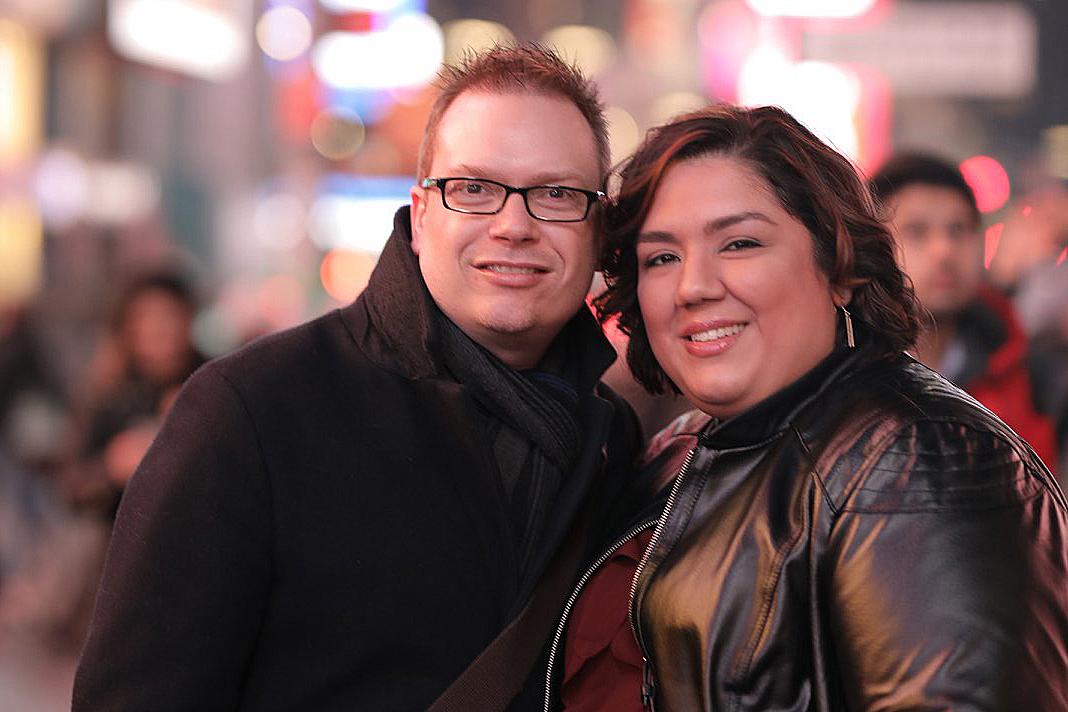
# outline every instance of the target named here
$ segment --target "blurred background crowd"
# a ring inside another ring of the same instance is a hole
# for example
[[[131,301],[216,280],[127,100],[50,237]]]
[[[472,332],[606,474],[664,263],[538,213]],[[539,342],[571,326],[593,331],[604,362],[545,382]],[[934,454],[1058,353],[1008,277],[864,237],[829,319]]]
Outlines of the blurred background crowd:
[[[613,161],[626,157],[647,129],[686,109],[716,101],[781,105],[850,157],[867,177],[901,149],[929,151],[960,167],[981,212],[982,278],[1016,313],[1033,409],[1056,430],[1059,453],[1046,464],[1066,476],[1068,379],[1068,3],[1063,0],[206,0],[0,0],[0,711],[67,709],[74,660],[81,642],[112,518],[123,488],[183,379],[204,360],[350,301],[360,291],[414,179],[418,141],[434,93],[430,83],[441,63],[495,42],[540,40],[580,66],[600,85],[610,124]],[[679,410],[678,403],[646,400],[618,367],[612,376],[651,429]]]

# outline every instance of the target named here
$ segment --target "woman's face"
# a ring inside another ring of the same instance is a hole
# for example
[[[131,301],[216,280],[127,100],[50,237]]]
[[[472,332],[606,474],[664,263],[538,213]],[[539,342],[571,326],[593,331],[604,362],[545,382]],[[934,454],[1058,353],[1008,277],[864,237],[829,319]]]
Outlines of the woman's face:
[[[636,248],[639,268],[638,295],[644,322],[654,354],[664,371],[694,405],[712,416],[727,417],[740,413],[799,378],[833,350],[836,325],[836,303],[826,275],[816,266],[811,233],[782,207],[768,183],[742,160],[723,155],[707,155],[678,162],[666,170],[639,235]]]

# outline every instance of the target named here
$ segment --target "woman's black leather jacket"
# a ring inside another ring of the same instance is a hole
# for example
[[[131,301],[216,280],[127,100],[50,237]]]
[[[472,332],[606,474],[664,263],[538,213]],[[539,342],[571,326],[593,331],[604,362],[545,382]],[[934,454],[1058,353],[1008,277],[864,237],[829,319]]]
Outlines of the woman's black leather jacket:
[[[956,387],[905,355],[871,358],[859,350],[839,350],[795,384],[741,415],[718,424],[697,413],[661,434],[652,446],[650,468],[679,473],[635,580],[631,617],[648,666],[646,697],[657,712],[941,710],[1047,712],[1068,710],[1068,521],[1064,495],[1031,449],[1003,423]]]

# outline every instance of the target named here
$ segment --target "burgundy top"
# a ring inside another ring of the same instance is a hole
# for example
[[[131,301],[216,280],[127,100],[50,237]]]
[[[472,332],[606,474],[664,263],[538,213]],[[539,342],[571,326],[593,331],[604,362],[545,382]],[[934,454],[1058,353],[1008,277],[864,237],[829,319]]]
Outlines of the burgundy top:
[[[647,529],[622,545],[590,580],[578,598],[572,612],[565,640],[564,674],[561,689],[561,699],[566,712],[642,712],[641,694],[643,657],[634,637],[629,618],[629,600],[631,583],[639,561],[652,537],[652,529]]]

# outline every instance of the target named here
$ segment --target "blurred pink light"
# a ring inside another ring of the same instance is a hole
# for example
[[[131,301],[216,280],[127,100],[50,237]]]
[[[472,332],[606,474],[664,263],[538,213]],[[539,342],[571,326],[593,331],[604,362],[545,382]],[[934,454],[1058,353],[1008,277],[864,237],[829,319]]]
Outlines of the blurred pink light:
[[[1008,199],[1011,191],[1010,181],[1006,172],[998,161],[988,156],[977,155],[963,161],[960,165],[960,169],[965,179],[974,191],[978,208],[983,213],[994,212],[1003,206]]]
[[[1063,249],[1056,262],[1056,265],[1059,266],[1065,263],[1066,259],[1068,256],[1068,247]]]
[[[851,18],[861,16],[871,10],[877,0],[747,0],[749,6],[762,15],[771,16],[803,17],[818,18]]]

